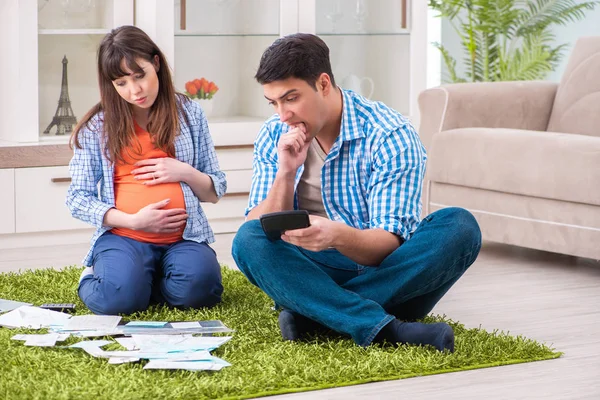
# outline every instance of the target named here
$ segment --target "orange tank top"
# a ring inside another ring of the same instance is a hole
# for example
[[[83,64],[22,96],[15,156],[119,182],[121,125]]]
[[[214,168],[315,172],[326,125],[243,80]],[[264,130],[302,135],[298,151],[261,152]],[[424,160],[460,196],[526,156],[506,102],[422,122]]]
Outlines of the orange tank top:
[[[137,168],[134,164],[138,161],[144,159],[169,157],[165,152],[155,147],[150,134],[135,123],[135,132],[137,136],[137,142],[123,150],[124,163],[115,163],[114,179],[115,203],[117,209],[130,214],[134,214],[147,205],[169,198],[171,202],[163,209],[180,208],[186,209],[181,184],[177,182],[154,185],[143,185],[144,180],[136,180],[131,171]],[[154,233],[124,228],[113,228],[112,233],[134,239],[143,242],[158,244],[171,244],[182,239],[183,229],[173,233]]]

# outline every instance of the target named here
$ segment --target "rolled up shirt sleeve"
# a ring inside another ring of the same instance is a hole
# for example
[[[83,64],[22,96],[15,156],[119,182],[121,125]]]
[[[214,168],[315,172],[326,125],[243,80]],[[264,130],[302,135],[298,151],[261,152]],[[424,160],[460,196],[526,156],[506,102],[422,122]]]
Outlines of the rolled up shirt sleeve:
[[[96,116],[89,121],[89,123],[80,130],[79,138],[82,149],[74,147],[74,153],[69,165],[69,171],[71,178],[71,182],[67,192],[66,203],[73,217],[99,228],[103,226],[104,215],[113,206],[100,200],[98,194],[98,184],[103,177],[102,162],[102,155],[100,147],[100,132],[97,131],[99,126]]]
[[[248,206],[245,211],[245,217],[255,207],[265,200],[272,186],[275,179],[278,167],[277,143],[275,136],[270,127],[269,120],[262,127],[254,143],[253,166],[253,172],[251,188],[249,197]]]
[[[385,136],[374,153],[373,160],[373,172],[369,181],[369,193],[368,202],[370,221],[370,228],[380,228],[400,236],[405,240],[408,240],[419,224],[422,207],[421,193],[426,163],[426,156],[425,151],[414,129],[410,124],[406,125],[392,132]]]

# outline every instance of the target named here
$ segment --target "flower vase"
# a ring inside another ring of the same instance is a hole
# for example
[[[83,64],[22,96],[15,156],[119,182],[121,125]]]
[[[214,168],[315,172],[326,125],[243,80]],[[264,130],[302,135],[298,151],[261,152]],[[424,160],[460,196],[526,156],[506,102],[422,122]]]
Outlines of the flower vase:
[[[212,99],[194,99],[192,100],[199,104],[204,112],[204,113],[207,118],[211,116],[212,114],[213,108],[213,104],[214,104]]]

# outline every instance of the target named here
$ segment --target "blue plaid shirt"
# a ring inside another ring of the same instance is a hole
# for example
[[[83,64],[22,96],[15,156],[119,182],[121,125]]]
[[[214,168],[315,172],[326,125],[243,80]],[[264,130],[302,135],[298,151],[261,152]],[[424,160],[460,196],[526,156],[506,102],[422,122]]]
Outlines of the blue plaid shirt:
[[[88,125],[92,128],[84,127],[79,136],[82,149],[75,148],[69,167],[72,180],[68,190],[66,202],[73,216],[98,228],[91,238],[91,247],[83,262],[86,267],[91,265],[94,246],[98,238],[113,227],[103,225],[104,214],[111,208],[115,207],[114,176],[114,164],[106,158],[103,152],[106,142],[102,134],[103,119],[101,113],[94,116]],[[227,187],[224,173],[220,170],[216,154],[205,116],[199,105],[191,100],[180,103],[180,132],[175,141],[175,155],[177,159],[193,166],[211,177],[218,197],[222,197]],[[214,235],[198,199],[188,185],[181,182],[188,219],[183,234],[183,239],[210,243],[214,242]],[[187,115],[188,123],[183,116],[182,111]],[[98,193],[98,183],[100,183],[100,190]]]
[[[321,189],[324,206],[329,219],[342,222],[357,229],[369,229],[380,228],[398,235],[407,241],[420,222],[421,206],[421,190],[426,162],[426,153],[417,133],[408,120],[399,113],[380,102],[373,102],[350,91],[343,90],[343,111],[340,134],[326,158],[321,173]],[[264,123],[254,143],[253,177],[247,213],[265,199],[274,181],[278,165],[277,145],[280,137],[290,129],[286,124],[281,122],[276,114]],[[295,182],[296,189],[304,169],[302,165],[297,172]],[[294,208],[298,208],[297,192],[295,193]]]

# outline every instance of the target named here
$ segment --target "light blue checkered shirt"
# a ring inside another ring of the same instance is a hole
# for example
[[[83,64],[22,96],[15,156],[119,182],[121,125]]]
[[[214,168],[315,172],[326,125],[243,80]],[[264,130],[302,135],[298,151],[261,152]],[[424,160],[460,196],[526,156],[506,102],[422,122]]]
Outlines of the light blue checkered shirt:
[[[105,157],[103,149],[105,141],[102,137],[102,114],[98,114],[91,119],[88,127],[84,127],[79,136],[82,149],[75,148],[73,157],[70,162],[69,169],[72,180],[68,190],[66,202],[73,216],[98,228],[91,238],[91,247],[83,262],[86,267],[91,265],[94,245],[99,237],[112,227],[103,226],[104,215],[111,208],[115,207],[114,176],[114,165]],[[175,153],[177,159],[193,166],[200,171],[209,175],[213,181],[216,193],[219,198],[225,193],[227,187],[224,173],[220,170],[216,154],[205,116],[199,105],[191,101],[180,103],[180,133],[175,140]],[[214,235],[198,199],[188,185],[181,182],[188,219],[182,238],[198,242],[214,243]],[[182,111],[186,114],[189,124],[185,120]],[[100,190],[98,193],[98,183],[100,183]]]
[[[358,229],[380,228],[401,236],[404,240],[408,240],[420,221],[421,207],[421,190],[426,162],[426,153],[417,133],[408,120],[399,113],[380,102],[373,102],[350,91],[343,90],[343,112],[340,134],[326,158],[321,173],[321,186],[322,198],[327,215],[332,220],[339,221]],[[281,135],[288,132],[289,127],[280,121],[277,114],[264,123],[254,143],[253,180],[246,214],[265,199],[274,181],[278,165],[277,145]],[[304,169],[303,165],[297,171],[295,185],[296,189]],[[294,199],[294,208],[298,207],[297,192]]]

